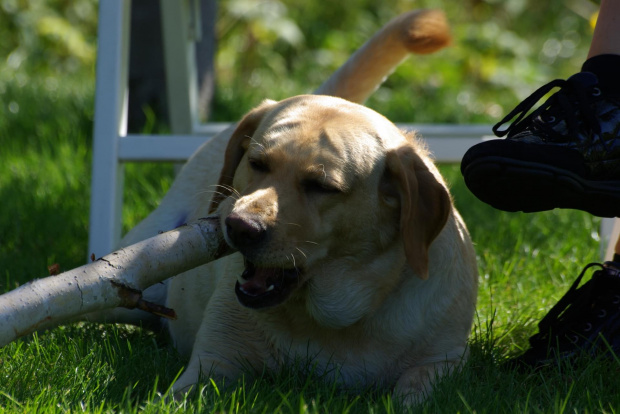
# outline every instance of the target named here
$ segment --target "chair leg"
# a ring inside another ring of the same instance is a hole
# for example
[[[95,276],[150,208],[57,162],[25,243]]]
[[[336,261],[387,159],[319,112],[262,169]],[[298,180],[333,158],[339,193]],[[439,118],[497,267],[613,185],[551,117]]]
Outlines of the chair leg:
[[[89,240],[88,256],[93,255],[100,257],[112,251],[120,239],[123,183],[123,168],[118,159],[119,138],[126,135],[128,54],[129,36],[130,2],[122,0],[99,1],[98,53],[93,140],[93,151]]]

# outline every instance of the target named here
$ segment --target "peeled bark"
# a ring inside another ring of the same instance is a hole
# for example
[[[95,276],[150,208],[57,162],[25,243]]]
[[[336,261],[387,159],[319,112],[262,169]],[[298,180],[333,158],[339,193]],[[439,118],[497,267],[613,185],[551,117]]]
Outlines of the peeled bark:
[[[174,312],[163,307],[143,301],[141,297],[142,290],[175,275],[212,261],[231,252],[223,240],[217,217],[208,217],[121,249],[91,263],[61,274],[32,281],[0,296],[0,347],[5,345],[20,337],[41,329],[51,328],[88,313],[117,307],[138,308],[169,317],[174,317]]]

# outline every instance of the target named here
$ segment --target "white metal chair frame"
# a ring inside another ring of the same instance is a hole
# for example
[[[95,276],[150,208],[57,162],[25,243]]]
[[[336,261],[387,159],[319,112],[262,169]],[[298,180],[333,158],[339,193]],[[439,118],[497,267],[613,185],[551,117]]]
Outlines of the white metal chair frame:
[[[194,43],[200,39],[200,27],[197,0],[160,0],[164,43],[164,53],[171,131],[171,135],[128,135],[126,126],[128,89],[130,0],[107,0],[99,2],[99,19],[94,129],[89,241],[89,254],[94,253],[98,258],[113,250],[120,239],[121,227],[122,193],[124,183],[123,163],[139,161],[161,161],[184,162],[201,145],[228,125],[223,123],[199,124],[197,114],[197,81]],[[428,143],[430,149],[439,163],[459,163],[468,148],[484,139],[490,132],[490,125],[427,125],[405,124],[400,127],[418,130]],[[611,237],[615,240],[620,229],[617,221],[606,219],[602,222],[601,235],[602,254],[609,258],[613,252],[613,245],[607,246]]]

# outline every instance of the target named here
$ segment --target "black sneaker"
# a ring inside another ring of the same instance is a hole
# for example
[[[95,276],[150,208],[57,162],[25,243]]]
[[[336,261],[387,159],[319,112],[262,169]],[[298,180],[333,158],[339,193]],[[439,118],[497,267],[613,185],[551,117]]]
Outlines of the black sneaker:
[[[507,139],[486,141],[469,148],[462,161],[461,170],[468,188],[481,200],[501,210],[532,212],[563,208],[580,209],[602,217],[620,217],[620,134],[620,97],[608,96],[600,87],[597,77],[589,72],[581,72],[565,80],[555,80],[540,88],[522,102],[500,122],[493,127],[494,133],[500,137],[507,135]],[[556,87],[562,88],[528,116],[528,113],[537,102]],[[513,119],[512,124],[505,129],[499,129]]]
[[[569,290],[538,324],[539,332],[529,338],[530,348],[523,354],[508,361],[508,366],[522,367],[527,366],[536,368],[556,363],[585,354],[593,356],[620,354],[620,262],[607,262],[604,264],[592,263],[586,266]],[[580,287],[578,287],[586,271],[593,267],[600,267],[593,274],[592,278]]]

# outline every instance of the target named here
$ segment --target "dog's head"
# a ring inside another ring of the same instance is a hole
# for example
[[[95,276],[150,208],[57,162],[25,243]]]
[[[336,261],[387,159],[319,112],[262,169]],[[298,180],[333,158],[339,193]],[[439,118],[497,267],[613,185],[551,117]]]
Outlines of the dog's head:
[[[217,195],[212,199],[211,210],[220,213],[226,242],[241,252],[246,262],[245,271],[240,275],[235,289],[240,303],[251,308],[273,307],[289,300],[305,301],[304,306],[318,319],[330,326],[348,326],[378,304],[399,282],[406,264],[422,279],[428,278],[428,248],[445,224],[451,208],[450,198],[438,174],[413,137],[407,137],[386,119],[370,109],[337,98],[311,95],[294,97],[280,102],[266,101],[243,118],[228,143]]]

